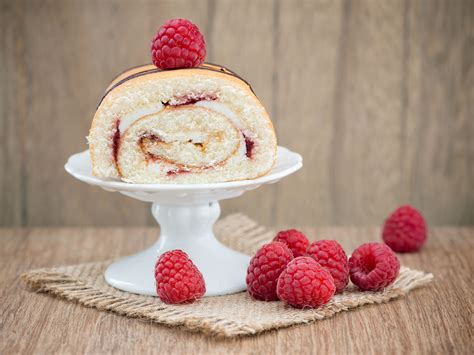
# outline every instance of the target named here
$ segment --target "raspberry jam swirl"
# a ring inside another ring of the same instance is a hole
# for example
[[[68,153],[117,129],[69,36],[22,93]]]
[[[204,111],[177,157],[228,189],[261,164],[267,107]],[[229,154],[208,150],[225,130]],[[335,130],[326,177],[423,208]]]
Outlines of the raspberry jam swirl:
[[[213,95],[190,95],[185,97],[176,97],[166,102],[162,102],[161,108],[158,112],[150,114],[146,112],[130,117],[116,121],[112,140],[113,158],[121,177],[125,179],[129,176],[133,176],[140,172],[153,177],[164,177],[171,179],[183,174],[198,173],[223,166],[231,159],[252,159],[255,147],[255,142],[252,138],[251,132],[244,131],[240,126],[237,118],[231,114],[229,110],[217,103],[217,97]]]

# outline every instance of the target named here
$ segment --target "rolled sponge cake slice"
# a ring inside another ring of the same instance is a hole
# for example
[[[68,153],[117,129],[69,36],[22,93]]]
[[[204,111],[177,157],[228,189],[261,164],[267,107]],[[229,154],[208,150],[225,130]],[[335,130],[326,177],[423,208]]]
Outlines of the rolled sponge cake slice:
[[[269,116],[247,82],[228,69],[216,65],[204,63],[201,67],[162,71],[151,65],[133,68],[119,75],[108,87],[100,103],[93,120],[88,139],[94,175],[103,178],[118,178],[131,183],[153,183],[186,184],[222,182],[256,178],[269,172],[275,162],[277,145],[275,133]]]

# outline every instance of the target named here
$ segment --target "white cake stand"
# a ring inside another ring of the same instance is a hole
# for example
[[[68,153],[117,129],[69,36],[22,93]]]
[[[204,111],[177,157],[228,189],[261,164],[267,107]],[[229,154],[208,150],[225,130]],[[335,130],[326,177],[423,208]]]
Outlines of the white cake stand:
[[[112,263],[105,272],[105,280],[111,285],[121,290],[144,295],[156,295],[153,270],[158,256],[169,250],[178,249],[185,251],[203,274],[206,285],[206,296],[224,295],[241,291],[246,289],[245,277],[250,257],[225,246],[218,241],[213,232],[213,226],[220,214],[219,200],[237,197],[250,190],[255,189],[264,184],[274,183],[302,168],[302,156],[283,147],[278,147],[278,155],[276,164],[269,174],[254,180],[206,184],[131,184],[115,180],[100,179],[92,175],[89,152],[85,151],[71,156],[65,166],[66,171],[74,177],[91,185],[98,186],[108,191],[117,192],[145,202],[152,202],[152,213],[162,229],[160,237],[151,247],[137,254],[120,259]]]

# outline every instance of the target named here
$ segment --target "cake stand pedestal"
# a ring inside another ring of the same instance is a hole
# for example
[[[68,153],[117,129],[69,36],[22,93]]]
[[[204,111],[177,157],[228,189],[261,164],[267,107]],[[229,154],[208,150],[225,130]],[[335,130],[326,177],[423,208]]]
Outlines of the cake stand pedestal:
[[[237,197],[249,190],[257,188],[263,184],[273,183],[302,168],[302,159],[300,155],[278,146],[277,162],[269,174],[256,179],[222,183],[174,185],[168,184],[131,184],[116,180],[101,179],[93,176],[91,170],[91,163],[88,151],[72,155],[65,166],[66,171],[76,178],[91,185],[98,186],[108,191],[115,191],[139,200],[152,203],[152,213],[160,226],[160,236],[152,246],[141,252],[115,261],[106,270],[105,279],[109,284],[121,290],[139,294],[156,296],[156,291],[153,271],[157,258],[167,250],[180,249],[186,252],[202,273],[206,284],[206,296],[224,295],[246,290],[245,276],[250,257],[225,246],[218,241],[213,232],[213,227],[220,214],[219,200]]]

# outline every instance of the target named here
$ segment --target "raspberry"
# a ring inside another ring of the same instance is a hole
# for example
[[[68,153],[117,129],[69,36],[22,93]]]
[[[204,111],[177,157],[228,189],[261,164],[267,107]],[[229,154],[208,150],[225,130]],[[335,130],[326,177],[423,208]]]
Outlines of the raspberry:
[[[187,254],[181,250],[174,250],[163,253],[159,258],[155,267],[155,276],[157,293],[161,300],[166,303],[171,304],[190,302],[202,297],[206,291],[205,284],[202,274],[189,258]]]
[[[273,301],[278,300],[276,292],[277,280],[281,273],[286,267],[288,263],[294,258],[292,253],[285,244],[278,242],[272,242],[260,248],[250,262],[247,272],[246,281],[249,293],[253,298],[266,301]]]
[[[336,288],[336,292],[342,292],[346,286],[349,280],[349,275],[348,258],[341,245],[336,240],[321,240],[312,243],[308,249],[308,255],[318,262],[324,268],[329,271],[334,280]]]
[[[391,214],[385,222],[383,229],[382,236],[385,243],[396,252],[414,252],[419,250],[426,241],[427,235],[426,223],[421,213],[414,208],[408,205],[400,207]]]
[[[306,255],[306,251],[309,244],[307,237],[302,233],[294,229],[290,229],[292,230],[281,231],[274,237],[273,241],[277,241],[285,243],[292,252],[295,258],[296,257],[302,256]]]
[[[277,289],[277,294],[279,299],[296,308],[315,307],[325,304],[329,301],[334,294],[336,289],[333,278],[330,273],[311,257],[297,257],[288,264],[286,269],[281,274],[278,280]]]
[[[187,19],[172,19],[165,22],[158,31],[152,42],[151,51],[153,64],[161,69],[168,69],[192,67],[197,67],[203,63],[206,53],[205,40],[198,27]]]
[[[367,243],[361,245],[354,251],[349,259],[350,278],[352,282],[362,290],[378,291],[383,289],[393,283],[398,275],[400,267],[399,261],[395,253],[386,245],[382,243]]]

